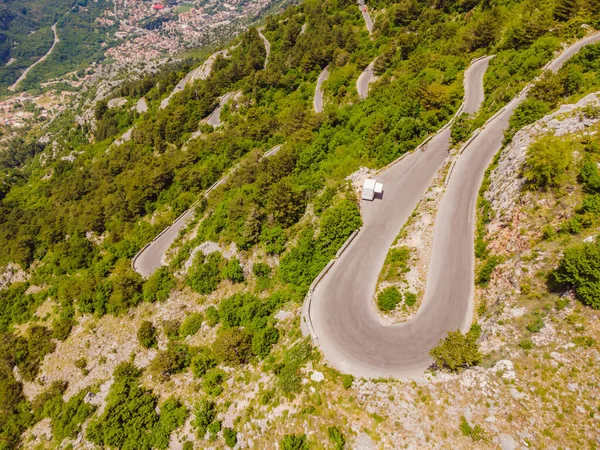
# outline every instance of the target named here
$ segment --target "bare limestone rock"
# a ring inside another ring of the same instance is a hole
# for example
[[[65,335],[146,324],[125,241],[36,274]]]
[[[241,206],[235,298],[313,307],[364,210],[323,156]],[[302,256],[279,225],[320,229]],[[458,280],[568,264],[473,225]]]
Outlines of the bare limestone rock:
[[[600,97],[598,92],[585,97],[575,104],[561,106],[558,111],[549,115],[533,124],[523,128],[516,134],[511,143],[502,153],[498,165],[491,174],[490,187],[484,197],[491,203],[492,209],[496,212],[497,222],[505,225],[512,220],[514,210],[520,198],[520,193],[524,185],[525,181],[521,175],[526,156],[526,152],[530,145],[546,134],[551,133],[557,136],[561,136],[582,131],[599,122],[600,117],[587,117],[582,108],[588,107],[600,107]]]
[[[19,265],[14,263],[9,263],[0,274],[0,290],[4,289],[8,287],[13,283],[22,282],[26,281],[28,277],[25,271],[23,271]]]

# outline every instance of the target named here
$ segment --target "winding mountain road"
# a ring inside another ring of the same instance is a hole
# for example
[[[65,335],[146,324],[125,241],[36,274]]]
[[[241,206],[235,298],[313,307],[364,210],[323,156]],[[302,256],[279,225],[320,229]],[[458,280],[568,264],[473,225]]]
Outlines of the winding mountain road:
[[[220,98],[219,105],[215,109],[204,121],[214,127],[217,127],[221,125],[220,117],[223,106],[229,102],[236,94],[236,92],[231,92],[224,95]]]
[[[327,80],[329,76],[328,66],[322,70],[317,80],[313,102],[313,107],[315,112],[319,113],[323,111],[323,95],[322,86],[323,82]]]
[[[257,29],[259,35],[264,44],[266,52],[266,56],[264,65],[264,69],[266,69],[268,63],[271,50],[270,42],[268,40],[262,33],[263,28],[265,27],[261,27]]]
[[[373,23],[367,8],[364,2],[364,0],[358,0],[358,4],[361,11],[361,13],[365,22],[366,27],[370,35],[372,33],[373,27]]]
[[[527,88],[485,125],[460,156],[451,175],[435,221],[433,248],[423,304],[415,317],[408,322],[387,327],[380,322],[371,300],[387,253],[397,234],[426,190],[431,179],[446,157],[450,132],[447,127],[428,143],[427,152],[415,152],[382,173],[378,178],[385,183],[383,201],[361,202],[364,225],[354,240],[316,287],[305,311],[315,340],[321,347],[328,361],[341,371],[368,378],[381,377],[420,378],[432,362],[429,352],[449,331],[459,329],[466,331],[472,322],[474,282],[474,247],[475,207],[479,188],[485,172],[496,152],[501,148],[504,132],[515,109],[526,98]],[[472,113],[479,107],[483,98],[482,80],[489,58],[473,63],[465,75],[465,112]],[[546,68],[555,71],[584,45],[600,41],[600,34],[584,39],[566,50]]]
[[[373,60],[361,74],[357,80],[356,86],[358,93],[360,99],[365,99],[368,95],[369,86],[376,78],[374,72],[374,65],[376,60],[377,59]]]
[[[60,41],[59,37],[57,33],[57,22],[51,28],[53,32],[54,36],[54,41],[51,47],[48,52],[35,62],[26,69],[16,81],[16,82],[7,89],[10,91],[16,91],[20,83],[25,80],[31,70],[38,65],[46,60],[51,54],[57,45]]]

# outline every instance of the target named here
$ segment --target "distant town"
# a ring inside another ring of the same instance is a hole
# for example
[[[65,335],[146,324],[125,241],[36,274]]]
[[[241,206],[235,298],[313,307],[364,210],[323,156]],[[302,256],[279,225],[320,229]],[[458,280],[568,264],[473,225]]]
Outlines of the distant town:
[[[163,3],[138,0],[115,0],[115,10],[107,10],[100,20],[109,25],[118,23],[119,29],[115,36],[124,42],[107,50],[106,56],[117,61],[131,63],[140,60],[148,60],[163,57],[167,54],[175,54],[185,49],[206,42],[206,34],[211,34],[219,28],[226,27],[237,21],[255,17],[272,3],[272,0],[231,0],[224,2],[217,0],[204,0],[183,2],[171,1]]]
[[[112,7],[107,9],[96,20],[99,26],[107,28],[117,26],[117,30],[106,44],[105,61],[112,63],[115,69],[123,69],[141,63],[165,61],[169,57],[176,55],[188,48],[195,48],[216,43],[225,36],[230,37],[278,0],[229,0],[225,2],[218,0],[178,1],[114,0]],[[22,93],[0,100],[0,134],[7,138],[15,131],[33,123],[43,121],[60,113],[70,106],[71,91],[79,88],[88,80],[102,76],[102,63],[93,62],[89,67],[40,84],[44,93],[38,94]]]

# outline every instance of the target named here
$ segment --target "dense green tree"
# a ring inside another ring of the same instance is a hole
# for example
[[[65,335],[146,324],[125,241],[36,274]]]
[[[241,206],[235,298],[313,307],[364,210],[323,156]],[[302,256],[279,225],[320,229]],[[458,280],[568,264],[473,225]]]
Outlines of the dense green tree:
[[[194,355],[191,361],[191,368],[192,372],[196,377],[200,378],[204,376],[208,371],[216,366],[218,361],[210,348],[206,347],[200,347],[195,349]]]
[[[131,268],[128,261],[122,259],[116,266],[109,280],[111,291],[106,308],[108,313],[119,314],[126,312],[131,307],[138,305],[142,299],[142,287],[143,281],[140,275]]]
[[[204,318],[201,313],[191,313],[184,319],[180,326],[179,331],[180,336],[183,337],[191,336],[197,333],[201,329]]]
[[[218,360],[227,365],[237,365],[247,363],[252,355],[252,336],[246,330],[239,328],[227,328],[219,331],[211,349]]]
[[[184,423],[187,416],[187,409],[174,399],[169,399],[162,404],[160,416],[156,411],[158,402],[156,396],[139,386],[140,371],[130,364],[121,364],[115,369],[114,381],[106,400],[106,406],[102,415],[93,420],[87,429],[87,438],[93,443],[113,448],[130,449],[148,449],[157,448],[164,449],[168,447],[170,433]]]
[[[309,447],[306,435],[285,435],[282,441],[281,440],[281,445],[283,450],[308,450]]]
[[[176,285],[176,281],[174,277],[167,267],[161,267],[145,281],[142,288],[144,301],[154,302],[155,301],[164,301],[168,299],[171,291]]]
[[[170,341],[167,346],[166,350],[160,351],[152,361],[149,366],[149,370],[154,373],[167,380],[172,375],[180,372],[189,366],[191,362],[191,356],[189,347],[186,344],[179,342]]]
[[[579,2],[576,0],[557,0],[553,13],[555,18],[560,21],[566,21],[573,16],[577,14],[579,6]]]
[[[272,327],[267,327],[258,330],[253,334],[252,343],[252,350],[254,354],[261,358],[264,358],[269,355],[270,352],[273,345],[277,343],[279,339],[279,332],[276,328]]]
[[[440,368],[446,368],[454,372],[477,364],[481,359],[481,354],[478,347],[477,341],[480,334],[480,328],[474,324],[467,334],[462,334],[460,330],[448,332],[447,337],[441,340],[437,346],[430,350],[430,354],[433,358],[436,365]]]
[[[353,232],[361,226],[362,222],[357,204],[348,200],[343,200],[329,209],[322,215],[320,232],[317,241],[319,247],[327,254],[333,256],[337,250]]]
[[[156,330],[151,321],[144,320],[141,324],[138,330],[137,337],[139,343],[145,348],[157,347],[157,343]]]
[[[221,267],[224,263],[224,259],[219,252],[214,252],[205,257],[202,253],[199,253],[194,266],[190,270],[187,280],[187,282],[193,290],[202,294],[209,294],[215,290],[221,280]]]
[[[198,437],[202,439],[204,438],[207,432],[209,425],[213,422],[216,417],[216,413],[215,404],[206,399],[201,399],[197,404],[194,412],[195,418],[191,424],[196,428]]]
[[[524,177],[531,189],[537,189],[560,188],[566,179],[567,171],[571,165],[572,161],[572,150],[568,143],[548,138],[545,138],[536,142],[528,149],[524,169]]]
[[[245,280],[243,268],[241,267],[240,262],[238,258],[231,258],[227,263],[224,268],[223,273],[223,277],[230,280],[235,283],[240,283]]]
[[[577,245],[566,250],[558,268],[554,273],[554,277],[559,283],[563,283],[571,286],[574,290],[578,298],[585,304],[596,309],[600,309],[600,241],[597,237],[596,242]]]

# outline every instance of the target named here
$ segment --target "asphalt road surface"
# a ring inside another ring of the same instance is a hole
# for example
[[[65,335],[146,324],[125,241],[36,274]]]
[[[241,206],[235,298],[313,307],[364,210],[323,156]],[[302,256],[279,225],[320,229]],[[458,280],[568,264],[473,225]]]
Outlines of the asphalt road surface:
[[[221,97],[219,104],[215,109],[205,120],[206,122],[214,127],[217,127],[221,125],[220,116],[223,107],[235,94],[235,92],[230,92]]]
[[[365,20],[366,27],[369,33],[371,33],[373,29],[373,23],[364,1],[365,0],[358,0],[359,7],[364,20]]]
[[[396,376],[405,374],[413,366],[412,359],[423,356],[422,338],[430,336],[426,326],[414,321],[398,326],[382,326],[370,302],[381,270],[391,244],[425,192],[431,180],[447,157],[451,130],[447,128],[430,141],[425,152],[416,151],[382,173],[378,178],[384,185],[384,199],[361,203],[364,226],[355,239],[317,286],[313,294],[309,314],[319,343],[330,363],[344,372],[363,377]],[[472,113],[483,100],[482,79],[490,59],[484,59],[473,64],[465,74],[466,105]],[[437,335],[431,339],[438,340]]]
[[[323,112],[323,98],[322,83],[328,79],[329,75],[328,67],[325,67],[319,76],[317,80],[313,102],[314,111],[318,113]]]
[[[375,61],[374,59],[361,74],[358,79],[356,85],[359,97],[359,98],[364,99],[368,96],[369,85],[375,78],[374,71],[374,67]]]
[[[329,362],[341,371],[368,378],[386,376],[419,378],[432,362],[428,353],[450,330],[467,330],[472,320],[474,281],[474,247],[475,207],[479,188],[486,169],[501,146],[505,129],[514,110],[527,96],[522,93],[510,102],[504,111],[491,120],[466,149],[456,163],[436,218],[433,245],[424,301],[416,316],[408,322],[387,327],[380,323],[371,300],[388,250],[397,234],[424,193],[431,178],[444,160],[450,132],[446,129],[432,140],[426,152],[415,152],[380,175],[379,179],[384,182],[384,200],[362,204],[364,224],[361,231],[314,291],[308,312],[317,340]],[[471,66],[465,77],[466,104],[471,110],[481,103],[483,90],[479,87],[488,60],[482,60]],[[547,67],[555,71],[584,45],[600,41],[600,34],[582,40],[565,51]]]
[[[267,67],[268,62],[270,54],[270,43],[267,39],[262,33],[263,28],[265,27],[261,27],[257,29],[258,33],[264,44],[266,52],[266,56],[264,65],[264,69],[268,68]]]

